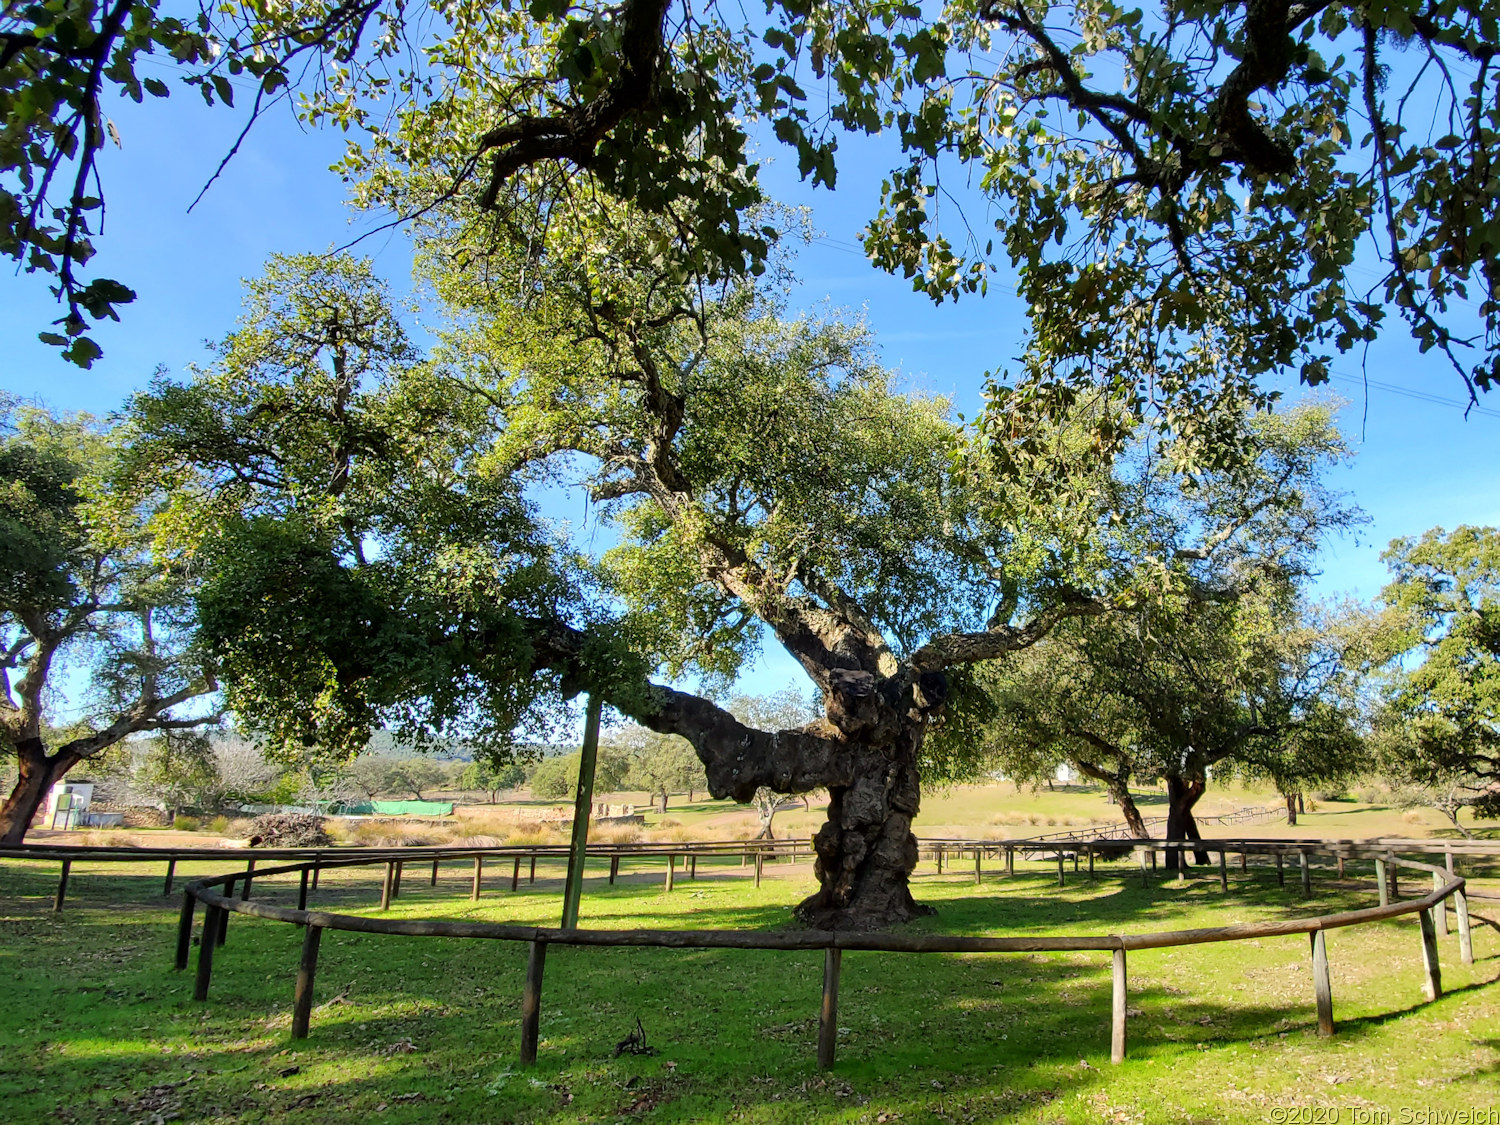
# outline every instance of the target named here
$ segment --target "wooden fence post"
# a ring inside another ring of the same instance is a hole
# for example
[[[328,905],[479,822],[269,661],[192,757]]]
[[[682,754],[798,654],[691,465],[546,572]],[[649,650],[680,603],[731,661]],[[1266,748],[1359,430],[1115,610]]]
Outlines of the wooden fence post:
[[[539,1033],[540,1003],[547,946],[544,941],[530,941],[522,1001],[520,1055],[520,1064],[529,1066],[535,1064]]]
[[[838,991],[842,950],[834,947],[825,948],[825,958],[818,1041],[818,1065],[820,1069],[830,1069],[834,1066],[836,1050]]]
[[[165,877],[163,891],[163,897],[172,894],[175,873],[176,859],[169,859]]]
[[[1422,908],[1418,913],[1422,944],[1423,986],[1424,995],[1429,1002],[1438,999],[1441,995],[1441,983],[1436,934],[1430,911]]]
[[[1444,937],[1448,935],[1446,900],[1439,900],[1433,908],[1435,925],[1437,936]],[[1445,882],[1441,874],[1433,871],[1432,878],[1434,892],[1441,890]]]
[[[475,855],[473,859],[473,866],[471,896],[471,901],[478,901],[480,897],[481,887],[483,856]]]
[[[1385,859],[1375,858],[1375,864],[1376,880],[1380,906],[1389,906],[1389,881],[1387,876]]]
[[[1122,948],[1115,948],[1112,953],[1112,1012],[1111,1035],[1111,1063],[1121,1064],[1126,1056],[1127,972],[1126,951]]]
[[[295,1040],[307,1039],[322,926],[308,925],[305,929],[300,961],[295,983],[291,1038]]]
[[[1460,945],[1461,960],[1464,964],[1473,965],[1473,958],[1472,934],[1467,904],[1467,897],[1464,889],[1454,892],[1454,901]]]
[[[386,869],[382,884],[379,910],[383,912],[389,909],[395,877],[396,864],[393,860],[386,864]]]
[[[1302,893],[1304,897],[1311,897],[1311,875],[1310,858],[1307,849],[1299,849],[1299,854],[1301,874]]]
[[[1320,929],[1310,934],[1312,951],[1312,972],[1315,995],[1319,1034],[1326,1037],[1334,1034],[1333,1013],[1329,969],[1327,957],[1325,932]]]
[[[59,912],[63,909],[69,878],[72,860],[64,859],[61,863],[61,868],[59,880],[55,894],[53,908],[53,912]]]
[[[229,911],[227,908],[222,908],[215,927],[215,944],[220,947],[224,946],[226,942]],[[234,897],[236,879],[232,877],[226,881],[224,888],[224,898],[229,899]]]
[[[192,931],[197,899],[189,892],[184,890],[182,907],[180,912],[174,966],[174,970],[181,971],[187,968],[190,956]]]
[[[212,971],[213,952],[219,941],[222,921],[226,913],[224,909],[216,906],[208,906],[205,911],[203,930],[199,946],[199,954],[193,996],[194,1001],[203,1001],[207,1000]]]

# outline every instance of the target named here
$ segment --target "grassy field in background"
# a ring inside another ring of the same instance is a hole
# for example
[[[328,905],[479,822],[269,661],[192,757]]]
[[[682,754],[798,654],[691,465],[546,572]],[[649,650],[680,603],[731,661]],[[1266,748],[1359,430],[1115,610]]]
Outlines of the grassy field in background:
[[[1054,790],[1019,788],[1008,781],[931,790],[924,794],[914,830],[922,837],[1016,839],[1094,825],[1117,824],[1122,820],[1099,786],[1059,785]],[[497,803],[471,803],[459,806],[456,816],[440,821],[390,818],[344,823],[338,832],[344,842],[382,845],[414,843],[486,846],[505,842],[566,843],[571,804],[520,799]],[[1318,838],[1419,837],[1456,834],[1443,816],[1432,809],[1401,809],[1377,802],[1342,799],[1311,802],[1295,828],[1286,825],[1282,814],[1251,823],[1220,826],[1205,822],[1203,835]],[[754,837],[759,823],[753,809],[724,800],[673,798],[665,815],[651,811],[644,793],[597,794],[596,801],[618,807],[628,804],[644,815],[644,825],[596,827],[595,838],[669,840],[746,839]],[[34,830],[27,839],[38,842],[138,844],[142,846],[214,846],[221,837],[209,832],[176,832],[159,828],[57,833]],[[1282,804],[1273,790],[1232,786],[1210,788],[1195,810],[1203,817]],[[778,838],[810,838],[824,822],[826,798],[813,797],[809,809],[793,808],[778,813],[773,826]],[[1133,791],[1144,817],[1165,815],[1165,794],[1154,788]],[[1500,827],[1480,821],[1472,827],[1482,832]]]
[[[902,1122],[1136,1123],[1273,1122],[1288,1108],[1391,1113],[1496,1105],[1500,1057],[1500,942],[1487,904],[1476,904],[1475,966],[1460,965],[1455,937],[1441,940],[1445,996],[1433,1005],[1421,1001],[1417,924],[1409,919],[1329,935],[1337,1036],[1317,1038],[1305,936],[1134,953],[1130,957],[1130,1058],[1119,1068],[1108,1063],[1109,966],[1105,954],[950,956],[846,953],[841,987],[838,1067],[826,1074],[814,1066],[821,954],[553,948],[548,957],[538,1066],[524,1071],[515,1064],[524,949],[514,944],[326,933],[309,1040],[293,1046],[288,1037],[291,991],[301,934],[294,927],[236,916],[216,963],[210,1002],[192,1003],[190,975],[170,972],[176,903],[159,897],[160,874],[77,865],[64,914],[49,913],[56,866],[0,862],[0,1101],[8,1121],[107,1124],[150,1121],[279,1122]],[[1372,890],[1319,873],[1310,903],[1263,868],[1221,893],[1216,877],[1141,882],[1122,865],[1060,888],[1041,865],[976,886],[967,872],[937,876],[923,863],[914,892],[940,911],[913,928],[947,933],[1132,933],[1276,918],[1369,904]],[[586,926],[780,928],[813,884],[809,867],[773,865],[759,890],[733,860],[663,893],[660,863],[644,864],[614,887],[590,877],[582,905]],[[492,874],[479,904],[467,901],[468,865],[451,864],[433,889],[422,866],[411,866],[392,915],[556,923],[561,868],[544,863],[536,884],[508,893],[508,870]],[[371,913],[379,894],[374,872],[327,874],[317,905]],[[614,1056],[638,1017],[656,1054]],[[256,897],[290,904],[294,883],[258,879]]]

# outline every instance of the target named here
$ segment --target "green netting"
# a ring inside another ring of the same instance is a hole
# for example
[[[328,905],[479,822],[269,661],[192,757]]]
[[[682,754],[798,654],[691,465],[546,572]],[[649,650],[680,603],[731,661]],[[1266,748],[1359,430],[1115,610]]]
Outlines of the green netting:
[[[453,802],[405,800],[406,801],[378,801],[357,803],[344,805],[341,810],[345,815],[408,815],[447,816],[453,813]]]

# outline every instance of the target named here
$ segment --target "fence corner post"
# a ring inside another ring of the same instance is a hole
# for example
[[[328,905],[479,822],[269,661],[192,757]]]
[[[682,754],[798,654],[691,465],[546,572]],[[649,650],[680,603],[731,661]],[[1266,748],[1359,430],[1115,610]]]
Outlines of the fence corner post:
[[[1474,960],[1473,955],[1472,934],[1467,904],[1466,890],[1460,889],[1454,893],[1454,902],[1457,921],[1461,960],[1465,964],[1472,965]]]
[[[1327,957],[1325,931],[1319,929],[1311,933],[1312,970],[1318,1023],[1318,1032],[1320,1036],[1330,1036],[1334,1034],[1333,1012],[1329,968]]]
[[[1421,936],[1423,976],[1422,985],[1424,995],[1428,1001],[1436,1001],[1442,994],[1437,942],[1435,928],[1431,913],[1428,909],[1419,909],[1418,917]]]

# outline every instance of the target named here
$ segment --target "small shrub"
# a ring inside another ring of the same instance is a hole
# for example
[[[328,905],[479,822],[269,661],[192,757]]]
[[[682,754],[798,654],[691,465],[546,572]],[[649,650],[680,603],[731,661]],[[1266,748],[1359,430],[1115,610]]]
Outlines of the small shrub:
[[[172,827],[175,831],[193,832],[199,831],[202,826],[202,821],[196,817],[178,814],[173,818]]]
[[[333,842],[325,827],[325,817],[308,814],[268,814],[256,818],[249,825],[249,835],[252,846],[278,847],[329,847]]]

